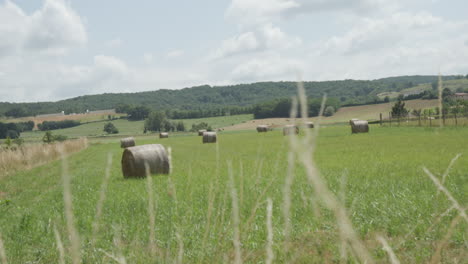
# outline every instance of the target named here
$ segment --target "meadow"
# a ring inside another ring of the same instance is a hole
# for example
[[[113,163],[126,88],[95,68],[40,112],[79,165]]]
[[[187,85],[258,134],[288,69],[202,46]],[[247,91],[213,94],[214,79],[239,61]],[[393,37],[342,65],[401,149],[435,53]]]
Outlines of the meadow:
[[[104,125],[108,122],[107,120],[100,122],[93,122],[70,128],[53,130],[54,134],[64,135],[70,138],[78,138],[84,136],[92,138],[95,137],[114,137],[117,135],[108,135],[103,130]],[[197,124],[203,122],[207,123],[214,129],[224,127],[233,124],[241,123],[253,119],[253,115],[249,114],[244,115],[240,115],[204,118],[196,119],[186,119],[170,120],[176,122],[180,121],[184,122],[186,130],[190,130],[193,124]],[[135,135],[140,136],[144,135],[144,121],[129,121],[125,119],[112,120],[112,122],[120,132],[117,136],[124,136]],[[34,131],[30,132],[25,132],[21,134],[21,137],[28,141],[40,141],[44,134],[44,131]]]
[[[252,131],[220,132],[218,144],[202,144],[199,136],[172,137],[168,139],[137,137],[137,144],[160,143],[171,149],[173,166],[171,175],[155,175],[146,179],[123,179],[120,164],[122,151],[117,139],[94,140],[86,150],[67,156],[65,164],[58,160],[37,168],[0,178],[0,232],[8,263],[58,263],[63,252],[66,263],[77,257],[85,263],[219,263],[227,262],[266,263],[303,263],[358,262],[362,259],[354,244],[341,229],[341,221],[327,205],[310,179],[301,155],[291,148],[291,140],[277,131],[258,133]],[[359,238],[376,263],[390,262],[381,242],[384,237],[401,263],[422,263],[427,262],[464,263],[467,250],[467,224],[444,194],[440,192],[424,171],[424,166],[441,180],[453,158],[460,154],[447,174],[444,185],[462,206],[468,203],[468,127],[431,128],[371,126],[369,134],[351,134],[348,126],[321,127],[313,158],[322,178],[335,198],[346,210],[346,214]],[[73,250],[69,216],[64,208],[64,183],[68,174],[71,178],[74,224],[79,237],[79,250]],[[304,144],[306,150],[313,146]]]

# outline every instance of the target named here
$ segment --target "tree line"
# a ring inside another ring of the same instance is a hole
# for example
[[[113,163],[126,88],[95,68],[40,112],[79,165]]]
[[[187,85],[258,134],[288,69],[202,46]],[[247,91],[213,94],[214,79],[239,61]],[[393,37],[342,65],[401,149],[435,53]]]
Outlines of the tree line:
[[[206,85],[176,90],[161,89],[154,91],[122,94],[112,93],[97,95],[81,96],[65,100],[54,102],[24,103],[0,103],[0,115],[11,117],[32,116],[42,114],[58,113],[62,111],[66,114],[73,113],[83,113],[87,110],[112,109],[124,104],[137,106],[143,105],[154,111],[163,111],[170,110],[176,113],[165,113],[169,117],[175,119],[204,117],[209,116],[221,116],[229,111],[231,115],[252,111],[248,109],[260,103],[282,98],[288,98],[297,94],[297,82],[259,82],[258,83],[221,86],[212,86]],[[350,80],[315,82],[304,82],[304,86],[307,96],[311,98],[319,98],[326,93],[330,97],[339,98],[341,105],[364,104],[381,100],[376,96],[383,92],[399,91],[423,83],[429,83],[437,81],[438,76],[402,76],[369,81],[365,80]],[[450,80],[460,77],[454,76],[444,76],[444,80]]]

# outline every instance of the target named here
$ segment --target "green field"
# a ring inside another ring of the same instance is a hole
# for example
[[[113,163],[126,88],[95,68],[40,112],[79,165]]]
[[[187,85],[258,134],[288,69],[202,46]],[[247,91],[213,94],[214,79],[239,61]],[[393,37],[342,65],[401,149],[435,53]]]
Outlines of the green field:
[[[289,140],[278,131],[265,133],[243,132],[219,133],[219,144],[203,144],[198,136],[174,137],[165,140],[140,138],[138,144],[161,143],[172,149],[173,172],[170,176],[154,175],[151,190],[155,198],[155,227],[150,231],[147,183],[144,179],[124,180],[120,168],[121,151],[117,140],[96,141],[87,149],[68,158],[69,172],[72,178],[73,211],[81,241],[81,256],[84,263],[112,263],[110,256],[124,256],[128,263],[172,263],[181,258],[183,263],[221,263],[233,260],[236,252],[233,241],[236,220],[232,216],[233,200],[239,205],[239,226],[242,260],[247,263],[264,263],[267,237],[266,220],[266,199],[271,198],[273,202],[273,251],[276,263],[292,262],[305,263],[340,262],[340,239],[336,221],[331,211],[325,208],[307,181],[304,168],[298,160],[293,164],[295,179],[292,185],[290,218],[292,226],[290,240],[284,237],[283,192],[288,165]],[[453,229],[448,227],[457,214],[454,210],[439,218],[452,205],[442,193],[437,194],[437,189],[422,169],[424,165],[440,178],[455,155],[462,154],[451,170],[445,183],[446,187],[462,206],[468,204],[468,128],[444,128],[372,127],[369,134],[351,135],[348,126],[323,127],[319,136],[315,161],[330,190],[343,201],[353,225],[368,250],[377,262],[388,262],[388,256],[376,240],[377,234],[385,237],[402,263],[428,263],[447,234],[452,232],[442,252],[442,263],[461,263],[466,249],[467,223],[462,219]],[[64,210],[61,162],[56,161],[47,165],[5,177],[0,177],[0,229],[9,263],[57,263],[59,256],[53,230],[56,226],[67,249],[69,245]],[[110,178],[95,244],[91,244],[97,202],[105,173],[107,153],[113,154]],[[157,247],[156,256],[152,255],[149,239],[152,230]],[[348,246],[347,255],[351,263],[357,260]],[[234,176],[234,188],[229,188],[229,172]],[[70,262],[70,252],[66,251],[67,262]]]
[[[125,119],[119,119],[111,122],[119,129],[119,134],[115,135],[107,135],[103,130],[104,124],[108,122],[108,121],[90,123],[70,128],[55,130],[52,132],[56,134],[64,135],[70,138],[77,138],[82,136],[93,137],[117,136],[138,135],[144,135],[144,121],[129,121]],[[243,122],[253,119],[252,114],[248,114],[244,115],[240,115],[194,119],[190,119],[172,120],[176,122],[183,121],[188,131],[192,126],[192,124],[197,124],[203,122],[208,123],[213,129]],[[44,134],[44,131],[34,131],[32,132],[25,132],[21,134],[21,137],[29,141],[36,141],[41,139]]]

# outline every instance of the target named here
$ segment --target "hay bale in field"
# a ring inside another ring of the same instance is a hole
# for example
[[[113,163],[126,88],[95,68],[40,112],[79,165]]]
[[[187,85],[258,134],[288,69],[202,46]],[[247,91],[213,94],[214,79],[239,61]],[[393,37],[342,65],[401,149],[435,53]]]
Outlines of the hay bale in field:
[[[163,145],[159,144],[148,144],[150,145],[145,145],[130,147],[125,149],[123,153],[121,162],[123,174],[124,178],[146,177],[146,171],[145,164],[148,164],[150,174],[168,174],[170,170],[170,166],[168,154],[166,150]]]
[[[352,126],[355,121],[359,121],[359,119],[354,118],[350,120],[349,123],[351,126]]]
[[[268,132],[269,128],[269,126],[267,125],[258,125],[256,129],[257,131],[257,132],[261,133],[264,132]]]
[[[217,133],[215,132],[204,132],[203,135],[203,143],[216,143],[217,139]]]
[[[198,130],[198,136],[203,136],[203,133],[208,131],[206,130],[202,129],[204,130]]]
[[[357,121],[353,121],[352,126],[351,124],[352,133],[367,133],[369,132],[369,128],[368,121],[358,120]]]
[[[159,138],[168,138],[169,136],[170,135],[166,132],[162,132],[159,134]]]
[[[308,128],[314,128],[314,123],[312,122],[305,122],[305,127]]]
[[[283,129],[283,135],[298,134],[299,134],[299,128],[295,125],[286,125]]]
[[[125,148],[132,147],[136,145],[135,143],[135,139],[132,137],[127,137],[129,138],[124,138],[120,140],[121,146],[121,148]]]

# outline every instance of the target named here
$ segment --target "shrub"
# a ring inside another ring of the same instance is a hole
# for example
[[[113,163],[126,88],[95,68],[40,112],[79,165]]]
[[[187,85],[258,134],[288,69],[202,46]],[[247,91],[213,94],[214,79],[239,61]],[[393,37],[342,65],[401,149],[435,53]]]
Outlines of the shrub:
[[[330,116],[334,115],[335,111],[335,110],[333,106],[327,106],[325,110],[324,111],[324,116]]]
[[[104,131],[109,134],[116,134],[120,132],[118,130],[113,123],[109,122],[105,124],[104,127],[103,131]]]
[[[59,129],[74,127],[80,125],[80,123],[79,121],[71,120],[65,120],[61,121],[45,121],[42,123],[38,125],[39,130],[44,131]]]
[[[44,135],[42,139],[43,142],[48,144],[53,142],[56,141],[62,142],[66,140],[67,140],[68,137],[64,135],[53,135],[51,131],[47,131]]]
[[[193,132],[197,132],[199,130],[203,130],[203,129],[208,131],[212,131],[212,130],[211,126],[204,122],[202,122],[198,124],[192,124],[192,127],[190,131]]]

